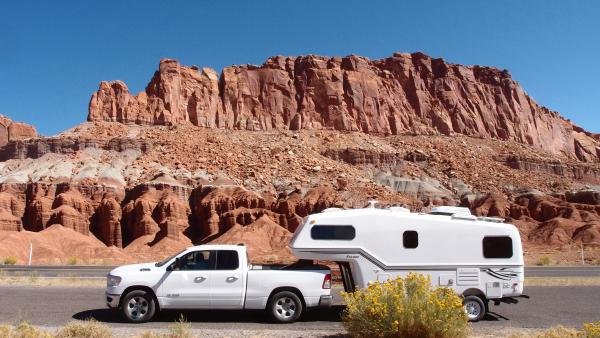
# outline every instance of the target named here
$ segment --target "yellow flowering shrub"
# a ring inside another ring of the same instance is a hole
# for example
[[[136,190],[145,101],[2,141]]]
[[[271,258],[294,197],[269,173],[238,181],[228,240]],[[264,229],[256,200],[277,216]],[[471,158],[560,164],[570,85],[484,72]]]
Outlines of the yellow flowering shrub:
[[[583,331],[584,337],[589,338],[600,338],[600,321],[598,321],[591,323],[587,323],[583,325]]]
[[[468,319],[462,304],[462,299],[454,290],[447,288],[432,288],[429,276],[414,273],[410,273],[406,278],[399,278],[382,283],[376,283],[353,293],[342,293],[347,305],[343,317],[344,325],[349,332],[356,336],[389,337],[465,337],[469,330]]]

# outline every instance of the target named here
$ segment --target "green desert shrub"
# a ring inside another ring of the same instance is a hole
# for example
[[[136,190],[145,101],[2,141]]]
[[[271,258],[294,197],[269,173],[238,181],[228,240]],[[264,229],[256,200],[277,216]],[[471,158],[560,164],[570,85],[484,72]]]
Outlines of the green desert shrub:
[[[353,293],[342,293],[347,305],[343,318],[344,325],[351,335],[362,337],[368,336],[373,337],[466,337],[469,332],[468,320],[462,304],[462,299],[454,290],[447,288],[432,288],[429,276],[411,273],[405,278],[399,278],[382,283],[375,283]]]

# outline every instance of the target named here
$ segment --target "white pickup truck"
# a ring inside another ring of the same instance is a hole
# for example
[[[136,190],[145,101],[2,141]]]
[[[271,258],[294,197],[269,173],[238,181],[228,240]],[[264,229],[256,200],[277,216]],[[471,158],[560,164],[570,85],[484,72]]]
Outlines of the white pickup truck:
[[[248,261],[246,247],[239,245],[201,245],[188,248],[181,252],[160,262],[154,263],[125,265],[116,268],[107,275],[106,302],[109,308],[118,309],[128,321],[137,323],[149,321],[158,311],[165,309],[264,309],[275,322],[288,323],[296,321],[307,308],[331,306],[331,274],[327,267],[300,262],[285,266],[251,266]]]

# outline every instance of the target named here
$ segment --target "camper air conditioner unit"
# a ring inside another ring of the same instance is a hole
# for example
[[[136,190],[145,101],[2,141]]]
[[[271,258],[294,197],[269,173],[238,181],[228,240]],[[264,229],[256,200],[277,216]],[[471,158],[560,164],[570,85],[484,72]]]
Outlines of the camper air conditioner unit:
[[[506,219],[495,217],[478,217],[477,220],[481,221],[490,222],[499,223],[503,223],[505,220]]]
[[[464,207],[444,206],[437,206],[432,209],[429,213],[429,214],[436,215],[445,215],[449,216],[457,214],[466,215],[471,215],[471,213],[469,209]]]
[[[477,217],[470,214],[466,214],[456,213],[458,214],[453,214],[451,215],[451,219],[464,220],[476,221],[477,219]]]

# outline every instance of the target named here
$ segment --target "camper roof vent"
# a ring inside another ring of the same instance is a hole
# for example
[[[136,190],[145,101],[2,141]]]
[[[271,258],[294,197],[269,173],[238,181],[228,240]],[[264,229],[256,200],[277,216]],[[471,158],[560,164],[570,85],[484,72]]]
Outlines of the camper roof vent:
[[[437,206],[439,207],[434,207],[429,213],[429,214],[434,215],[442,215],[451,216],[456,214],[467,215],[471,215],[471,213],[469,209],[464,207],[444,206]]]
[[[497,223],[502,223],[506,220],[505,219],[496,217],[478,217],[477,220],[481,221]]]
[[[397,206],[392,206],[394,207],[389,207],[388,209],[393,212],[401,212],[410,213],[410,210],[408,208]]]
[[[321,211],[322,213],[331,212],[343,210],[341,208],[331,207],[333,208],[328,208]]]
[[[451,215],[451,219],[466,220],[476,221],[477,219],[477,217],[470,214],[458,213]]]

